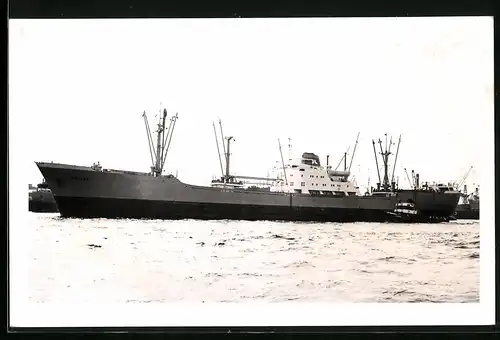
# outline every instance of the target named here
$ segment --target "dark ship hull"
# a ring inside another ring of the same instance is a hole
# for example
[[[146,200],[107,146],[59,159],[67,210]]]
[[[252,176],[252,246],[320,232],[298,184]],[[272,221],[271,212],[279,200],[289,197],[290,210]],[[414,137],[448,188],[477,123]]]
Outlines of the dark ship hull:
[[[50,191],[33,191],[29,193],[29,211],[31,212],[50,213],[54,213],[58,212],[58,207],[53,195]]]
[[[173,176],[162,176],[156,177],[149,174],[109,170],[97,170],[87,167],[50,163],[36,163],[53,193],[62,217],[91,218],[136,218],[159,219],[196,219],[215,220],[220,219],[350,222],[385,222],[391,220],[386,212],[392,211],[397,203],[403,201],[412,201],[420,212],[422,217],[431,221],[435,218],[446,218],[454,214],[460,195],[455,192],[441,192],[418,190],[400,190],[392,194],[372,196],[313,196],[306,194],[297,194],[255,191],[242,189],[230,189],[196,186],[183,183]]]
[[[477,203],[476,205],[472,204],[459,204],[456,209],[455,216],[458,219],[462,219],[479,220],[479,206]]]
[[[30,201],[29,204],[29,211],[31,212],[44,213],[57,213],[58,211],[57,204],[54,202],[52,203],[40,201]]]
[[[451,216],[438,216],[434,215],[428,216],[420,214],[415,215],[403,214],[397,214],[388,212],[389,217],[387,221],[393,223],[437,223],[448,222],[454,218]]]

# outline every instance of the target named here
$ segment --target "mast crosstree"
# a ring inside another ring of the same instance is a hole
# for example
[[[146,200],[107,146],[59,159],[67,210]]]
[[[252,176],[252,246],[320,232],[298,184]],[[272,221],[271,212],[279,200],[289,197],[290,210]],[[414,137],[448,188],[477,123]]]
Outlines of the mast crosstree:
[[[392,140],[392,136],[388,142],[387,133],[385,135],[385,150],[382,146],[382,141],[380,138],[378,141],[382,163],[383,171],[383,177],[381,177],[376,148],[375,146],[376,142],[372,140],[379,182],[377,184],[377,191],[390,191],[396,189],[396,184],[394,181],[394,174],[401,141],[401,135],[399,136],[399,140],[397,146],[397,150],[395,156],[395,162],[394,162],[392,175],[389,181],[389,156],[392,155],[391,150],[391,146],[396,144]]]
[[[160,116],[155,133],[157,134],[157,143],[155,148],[152,134],[145,110],[142,116],[144,118],[148,140],[148,144],[150,152],[152,164],[151,169],[151,174],[155,176],[161,176],[165,163],[172,137],[176,122],[178,118],[178,113],[170,118],[168,128],[165,127],[167,118],[167,110],[163,109],[163,115]]]

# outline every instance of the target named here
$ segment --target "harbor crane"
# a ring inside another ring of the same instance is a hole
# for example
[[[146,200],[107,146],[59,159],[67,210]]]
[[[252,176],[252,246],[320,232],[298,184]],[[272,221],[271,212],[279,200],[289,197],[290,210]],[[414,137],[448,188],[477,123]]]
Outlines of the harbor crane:
[[[470,174],[473,168],[473,166],[471,166],[464,176],[462,178],[458,184],[457,185],[456,189],[459,191],[462,186],[463,185]]]

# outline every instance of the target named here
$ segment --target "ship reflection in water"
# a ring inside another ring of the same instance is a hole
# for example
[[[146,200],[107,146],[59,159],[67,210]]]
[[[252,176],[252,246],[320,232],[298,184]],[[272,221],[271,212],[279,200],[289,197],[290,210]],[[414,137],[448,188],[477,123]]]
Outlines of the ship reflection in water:
[[[479,302],[479,221],[454,221],[438,226],[427,224],[353,223],[322,223],[167,220],[69,219],[56,217],[52,214],[34,214],[30,214],[34,242],[29,248],[29,297],[32,302],[77,303],[87,302],[92,304],[167,302],[290,302]]]
[[[301,157],[284,161],[280,142],[281,167],[272,178],[233,175],[230,171],[230,149],[233,136],[224,137],[220,120],[223,158],[220,153],[220,145],[216,127],[213,123],[222,175],[220,179],[212,181],[211,186],[198,186],[184,183],[172,175],[163,175],[163,170],[178,115],[172,116],[167,130],[166,125],[167,113],[165,109],[158,124],[156,149],[146,116],[144,112],[152,161],[151,172],[145,173],[107,169],[97,164],[91,167],[64,164],[36,162],[38,167],[53,193],[62,217],[99,218],[197,219],[210,220],[230,219],[239,220],[272,220],[340,222],[382,222],[386,221],[423,222],[445,222],[450,220],[456,209],[461,194],[451,186],[428,185],[420,186],[418,173],[411,189],[401,189],[389,172],[389,158],[393,142],[386,139],[384,149],[379,138],[380,153],[376,151],[375,141],[373,141],[376,162],[381,159],[383,172],[378,174],[379,181],[376,188],[365,195],[360,195],[359,189],[350,179],[352,160],[347,166],[347,155],[343,156],[344,170],[338,170],[327,164],[323,167],[318,156],[310,152],[303,152]],[[401,216],[396,208],[399,203],[410,203],[417,214]],[[264,183],[266,188],[257,185],[247,186],[242,180],[248,180]],[[394,160],[396,164],[399,149],[400,137]]]

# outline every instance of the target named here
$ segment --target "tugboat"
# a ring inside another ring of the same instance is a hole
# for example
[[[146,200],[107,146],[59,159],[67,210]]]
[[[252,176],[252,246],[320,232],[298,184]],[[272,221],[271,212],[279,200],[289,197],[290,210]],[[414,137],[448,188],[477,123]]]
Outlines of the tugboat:
[[[58,211],[57,205],[53,195],[47,184],[44,179],[41,184],[40,182],[35,189],[30,184],[29,197],[29,211],[34,212],[54,213]]]
[[[447,222],[452,218],[448,217],[430,217],[432,218],[422,216],[416,208],[414,202],[408,201],[410,202],[398,202],[392,212],[387,212],[387,214],[394,218],[389,222],[412,223],[434,223]]]
[[[387,212],[387,214],[391,215],[402,221],[406,221],[410,222],[415,220],[417,219],[419,214],[415,207],[415,205],[411,202],[401,203],[403,202],[398,202],[395,207],[394,211],[390,212]]]

